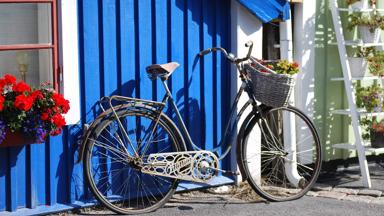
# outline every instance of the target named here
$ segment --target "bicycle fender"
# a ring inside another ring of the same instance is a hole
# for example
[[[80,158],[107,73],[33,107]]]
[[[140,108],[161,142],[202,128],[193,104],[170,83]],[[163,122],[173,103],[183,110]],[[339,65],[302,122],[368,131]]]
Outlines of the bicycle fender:
[[[248,114],[246,118],[244,120],[241,126],[238,134],[237,139],[236,157],[240,172],[243,178],[242,181],[246,181],[246,174],[245,169],[243,165],[244,159],[244,155],[242,154],[243,150],[244,143],[244,139],[248,134],[252,128],[254,121],[255,121],[260,118],[260,113],[254,110],[252,112]],[[261,105],[261,112],[264,112],[269,110],[273,108],[271,107]]]
[[[246,129],[247,129],[249,124],[252,120],[252,119],[256,117],[253,111],[247,115],[247,116],[244,120],[241,126],[237,137],[236,156],[237,163],[242,177],[242,181],[245,181],[246,179],[246,174],[245,169],[243,165],[243,162],[244,158],[242,154],[244,138],[246,134]]]

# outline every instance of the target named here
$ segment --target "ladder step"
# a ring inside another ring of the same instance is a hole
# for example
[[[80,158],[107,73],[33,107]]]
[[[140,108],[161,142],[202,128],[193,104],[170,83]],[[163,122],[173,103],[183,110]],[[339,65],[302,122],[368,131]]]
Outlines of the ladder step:
[[[363,77],[352,77],[351,81],[352,79],[352,81],[363,80],[367,81],[368,80],[380,80],[384,79],[384,77],[376,76],[367,76]],[[329,80],[333,81],[342,81],[347,80],[343,77],[334,77]]]
[[[384,112],[368,112],[362,109],[361,109],[357,110],[357,111],[360,116],[375,116],[384,115]],[[351,115],[351,113],[350,109],[342,109],[338,110],[332,110],[331,112],[332,114],[345,115]]]
[[[334,148],[343,149],[356,150],[356,146],[354,144],[346,143],[341,143],[339,144],[335,144],[331,146]]]
[[[352,150],[356,150],[356,145],[349,143],[340,143],[338,144],[333,144],[332,146],[333,148],[342,149]],[[382,148],[374,148],[370,146],[370,144],[371,143],[367,143],[368,145],[364,147],[366,152],[377,155],[379,154],[383,154],[384,152],[384,147]]]
[[[338,8],[338,11],[347,12],[371,12],[375,10],[371,8],[358,9],[346,8],[345,8]],[[383,12],[384,10],[382,9],[374,9],[379,12]]]
[[[360,40],[349,41],[347,40],[345,41],[344,41],[343,45],[347,46],[358,47],[372,47],[383,46],[384,44],[384,43],[364,43]],[[328,44],[332,45],[338,45],[338,43],[336,42],[332,42]]]

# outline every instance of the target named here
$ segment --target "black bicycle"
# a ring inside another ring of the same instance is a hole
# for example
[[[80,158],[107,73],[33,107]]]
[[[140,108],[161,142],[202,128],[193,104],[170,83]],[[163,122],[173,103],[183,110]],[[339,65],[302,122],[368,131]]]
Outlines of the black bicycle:
[[[237,172],[221,170],[218,162],[229,153],[232,146],[237,146],[237,161],[242,175],[259,195],[270,201],[285,201],[300,198],[312,187],[319,174],[321,162],[321,149],[319,137],[311,120],[297,108],[290,106],[273,107],[257,102],[254,93],[255,89],[250,75],[251,71],[246,69],[252,62],[257,63],[251,56],[252,42],[248,42],[249,51],[245,58],[238,58],[221,48],[210,48],[199,53],[200,57],[215,51],[221,51],[230,62],[236,65],[242,82],[231,109],[231,117],[227,124],[223,141],[228,140],[232,134],[237,132],[236,124],[247,108],[252,110],[244,119],[237,136],[237,143],[227,143],[227,149],[220,154],[217,150],[209,151],[201,149],[193,143],[166,82],[179,64],[173,62],[160,65],[156,64],[147,67],[147,73],[152,80],[160,79],[165,89],[165,95],[161,102],[118,96],[104,97],[99,101],[103,112],[92,123],[83,137],[80,154],[83,161],[86,181],[98,201],[114,212],[122,214],[135,214],[153,211],[163,206],[173,194],[180,180],[204,183],[215,177],[219,172],[236,175]],[[163,112],[169,103],[180,125],[181,132],[171,119]],[[248,102],[237,112],[237,105],[240,97],[244,92],[249,96]]]

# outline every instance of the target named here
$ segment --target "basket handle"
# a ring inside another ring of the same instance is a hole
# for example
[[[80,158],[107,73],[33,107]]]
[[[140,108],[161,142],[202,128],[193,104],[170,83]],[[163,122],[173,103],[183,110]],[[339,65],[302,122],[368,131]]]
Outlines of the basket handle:
[[[255,64],[264,69],[270,73],[274,74],[278,74],[277,73],[264,65],[260,63],[262,61],[256,58],[251,56],[250,58],[251,62]]]

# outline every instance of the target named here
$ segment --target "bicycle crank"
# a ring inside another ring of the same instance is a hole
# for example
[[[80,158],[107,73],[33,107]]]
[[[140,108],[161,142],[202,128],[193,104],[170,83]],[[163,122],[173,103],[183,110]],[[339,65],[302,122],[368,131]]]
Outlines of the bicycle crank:
[[[184,152],[164,153],[150,154],[141,169],[142,173],[167,177],[190,181],[203,183],[208,181],[214,177],[220,169],[219,168],[219,163],[218,159],[216,155],[209,151],[188,151]]]

